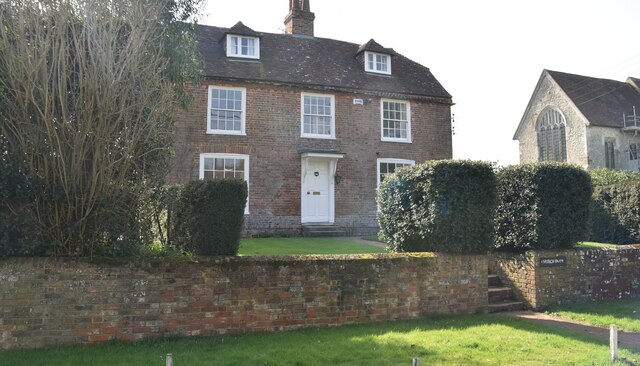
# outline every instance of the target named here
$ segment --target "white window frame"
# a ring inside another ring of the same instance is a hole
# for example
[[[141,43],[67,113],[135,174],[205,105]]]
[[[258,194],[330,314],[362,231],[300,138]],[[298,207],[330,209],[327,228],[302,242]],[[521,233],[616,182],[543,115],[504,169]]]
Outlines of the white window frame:
[[[246,135],[246,88],[231,87],[214,85],[209,85],[208,89],[207,126],[207,134],[234,135]],[[211,129],[212,91],[215,89],[237,91],[241,91],[242,98],[241,107],[241,112],[240,131],[233,130],[229,130]]]
[[[366,72],[378,73],[379,74],[391,75],[392,71],[391,66],[391,55],[388,54],[365,51],[364,59],[365,69]],[[381,70],[377,68],[377,57],[382,57],[386,58],[387,71]],[[374,58],[373,63],[374,63],[373,68],[370,68],[369,63],[369,56],[371,56]]]
[[[258,37],[245,36],[232,34],[228,34],[226,40],[227,57],[232,57],[254,59],[260,59],[260,38]],[[235,48],[231,46],[233,45],[232,41],[235,37],[240,45],[243,39],[251,40],[255,40],[255,48],[254,46],[255,53],[252,55],[245,55],[241,53],[237,53]]]
[[[301,95],[300,113],[301,113],[300,121],[301,137],[305,138],[328,139],[335,139],[335,96],[330,94],[324,94],[306,93],[302,92]],[[306,96],[313,97],[329,97],[331,101],[331,117],[330,134],[320,134],[304,133],[304,118],[305,114],[304,107],[304,101]]]
[[[404,164],[414,166],[415,164],[415,160],[404,159],[390,158],[378,158],[377,161],[376,175],[377,185],[376,187],[379,188],[381,182],[380,177],[381,171],[380,170],[381,163],[385,163]]]
[[[409,101],[401,100],[385,99],[381,99],[380,104],[380,131],[381,141],[393,142],[412,143],[411,128],[411,107]],[[384,102],[406,104],[407,124],[406,130],[407,132],[406,138],[400,138],[384,137]]]
[[[209,153],[201,153],[199,161],[199,179],[202,180],[204,179],[204,162],[206,158],[239,159],[244,159],[244,179],[247,183],[248,188],[250,183],[249,176],[249,167],[250,159],[249,155],[241,154],[231,154]],[[247,196],[247,201],[245,207],[245,215],[249,214],[249,193]]]

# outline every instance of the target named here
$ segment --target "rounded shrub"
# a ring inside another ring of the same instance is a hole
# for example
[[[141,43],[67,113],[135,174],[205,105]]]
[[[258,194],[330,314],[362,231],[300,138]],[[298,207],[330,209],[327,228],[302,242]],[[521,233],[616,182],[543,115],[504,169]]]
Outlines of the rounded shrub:
[[[174,224],[174,239],[179,246],[200,255],[237,255],[239,247],[245,207],[247,198],[247,186],[245,181],[232,179],[225,180],[193,181],[185,184],[179,192],[173,216]]]
[[[501,169],[497,172],[498,186],[498,202],[495,219],[496,237],[496,248],[503,250],[520,251],[531,249],[545,249],[566,248],[575,245],[577,241],[585,239],[587,235],[590,199],[592,192],[590,175],[580,167],[563,163],[536,163],[512,166]]]
[[[386,177],[380,186],[377,197],[379,208],[378,221],[380,226],[382,239],[387,242],[390,250],[396,252],[425,251],[448,252],[480,252],[488,250],[491,246],[493,228],[492,224],[496,201],[496,180],[492,164],[484,162],[443,160],[429,162],[411,167],[405,167]]]

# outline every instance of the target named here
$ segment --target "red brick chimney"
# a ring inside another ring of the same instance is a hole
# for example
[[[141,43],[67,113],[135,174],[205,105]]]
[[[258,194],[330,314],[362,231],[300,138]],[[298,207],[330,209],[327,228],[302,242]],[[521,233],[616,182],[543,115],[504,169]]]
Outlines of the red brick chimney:
[[[293,34],[304,35],[314,37],[314,23],[315,15],[310,10],[310,0],[290,0],[290,9],[289,13],[285,19],[285,34]]]

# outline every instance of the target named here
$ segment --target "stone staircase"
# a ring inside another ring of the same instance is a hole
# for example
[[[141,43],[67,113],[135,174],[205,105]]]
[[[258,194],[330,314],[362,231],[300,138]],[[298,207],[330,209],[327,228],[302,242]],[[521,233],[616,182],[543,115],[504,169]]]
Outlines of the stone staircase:
[[[512,288],[504,286],[502,282],[498,276],[490,273],[488,277],[488,312],[490,313],[512,311],[522,310],[525,308],[523,303],[517,300],[514,295]]]
[[[302,235],[305,237],[333,237],[348,236],[347,231],[343,228],[330,224],[324,224],[326,225],[318,224],[305,224],[302,228]]]

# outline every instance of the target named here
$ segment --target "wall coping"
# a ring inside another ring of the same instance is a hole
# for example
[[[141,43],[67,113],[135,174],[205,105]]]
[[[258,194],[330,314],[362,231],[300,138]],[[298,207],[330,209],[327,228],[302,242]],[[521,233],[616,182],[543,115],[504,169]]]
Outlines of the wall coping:
[[[349,262],[382,260],[387,261],[403,261],[444,257],[475,257],[486,256],[486,254],[435,253],[431,252],[413,252],[409,253],[378,253],[366,254],[312,255],[270,256],[205,256],[183,257],[126,257],[122,258],[100,257],[15,257],[0,259],[0,264],[7,263],[56,263],[85,263],[94,265],[115,266],[142,264],[170,265],[175,263],[184,264],[208,264],[212,265],[229,263],[240,264],[282,264],[304,262]]]

